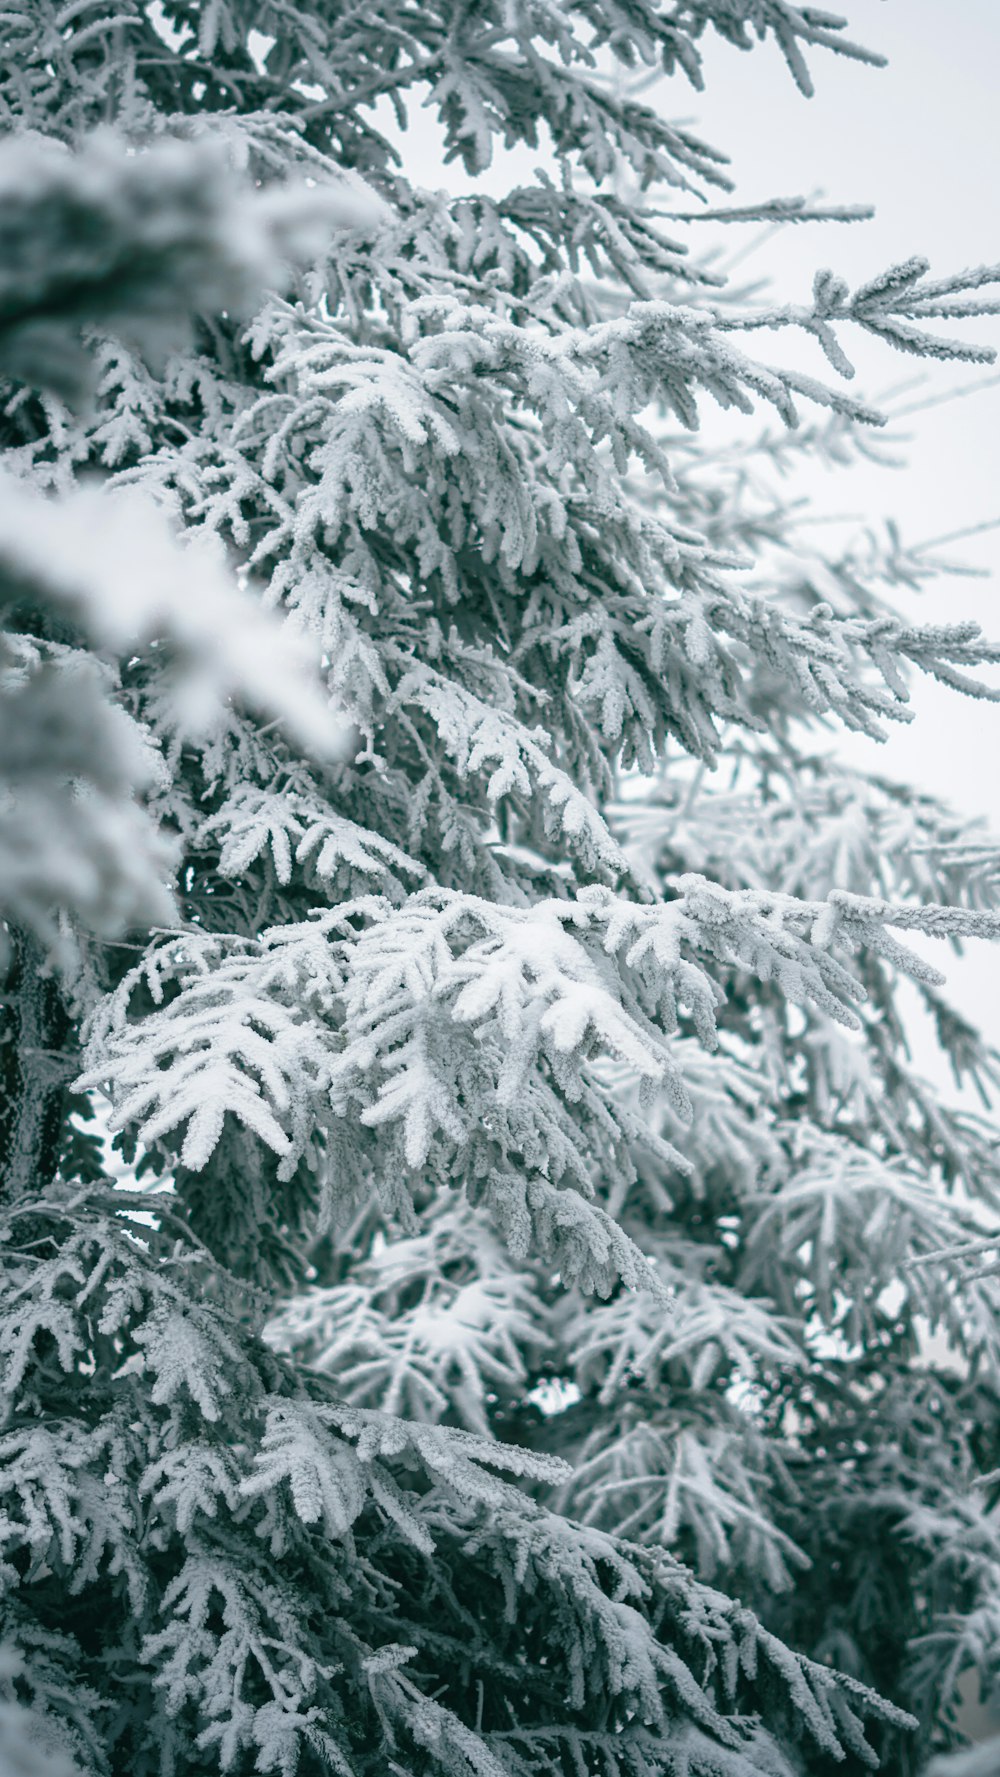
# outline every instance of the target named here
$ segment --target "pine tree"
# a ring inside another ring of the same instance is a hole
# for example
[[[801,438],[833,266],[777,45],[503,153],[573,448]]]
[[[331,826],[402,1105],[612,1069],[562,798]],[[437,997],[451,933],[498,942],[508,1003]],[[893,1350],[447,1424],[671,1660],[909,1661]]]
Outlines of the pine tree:
[[[971,625],[912,625],[890,601],[929,566],[893,533],[838,556],[806,546],[778,480],[803,452],[848,460],[882,417],[843,390],[852,327],[912,355],[979,362],[989,355],[933,325],[995,310],[991,270],[938,279],[916,258],[852,291],[827,272],[798,307],[737,298],[712,269],[692,220],[734,221],[722,156],[665,117],[648,71],[698,84],[706,30],[742,49],[771,34],[805,92],[811,50],[871,60],[829,16],[779,0],[578,0],[360,8],[212,0],[16,1],[0,18],[0,222],[5,471],[0,746],[16,792],[0,808],[9,961],[4,1011],[0,1746],[10,1764],[108,1777],[199,1777],[207,1771],[374,1777],[777,1777],[881,1767],[902,1777],[948,1740],[958,1674],[1000,1679],[999,1339],[988,1265],[957,1273],[940,1254],[976,1245],[998,1200],[996,1127],[950,1106],[908,1066],[897,988],[912,979],[958,1074],[992,1090],[999,1064],[904,935],[995,935],[999,848],[931,800],[819,754],[817,732],[904,720],[913,670],[991,700],[975,673],[1000,655]],[[409,177],[407,119],[427,99],[460,178],[454,195]],[[828,360],[829,382],[761,362],[734,335],[805,330]],[[710,456],[695,436],[703,400],[744,415],[767,403],[783,424]],[[551,170],[494,198],[480,180],[497,147],[541,146]],[[930,1361],[924,1328],[946,1333],[958,1363]],[[793,199],[755,213],[797,222],[813,213]]]

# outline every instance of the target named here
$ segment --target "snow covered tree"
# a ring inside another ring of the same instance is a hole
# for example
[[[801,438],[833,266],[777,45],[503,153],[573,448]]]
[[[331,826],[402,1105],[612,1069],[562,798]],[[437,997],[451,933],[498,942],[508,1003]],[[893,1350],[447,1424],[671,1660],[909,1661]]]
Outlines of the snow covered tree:
[[[847,459],[882,417],[843,390],[852,328],[912,355],[979,362],[989,354],[935,326],[994,310],[995,270],[937,278],[916,258],[852,291],[826,271],[798,306],[736,299],[712,271],[693,221],[733,222],[722,156],[665,118],[671,76],[698,85],[706,30],[742,50],[772,35],[804,91],[811,51],[870,59],[829,15],[782,0],[401,0],[373,9],[269,0],[14,0],[0,18],[0,204],[4,481],[0,746],[14,786],[0,813],[9,973],[3,1009],[0,1746],[10,1763],[101,1777],[200,1777],[206,1771],[383,1777],[802,1777],[831,1770],[913,1772],[947,1739],[957,1675],[1000,1680],[999,1337],[990,1277],[955,1275],[938,1255],[978,1240],[999,1196],[995,1127],[947,1106],[907,1065],[897,984],[914,980],[958,1073],[992,1088],[998,1064],[900,934],[997,934],[1000,850],[930,800],[816,754],[816,732],[907,718],[907,679],[917,669],[975,696],[1000,651],[969,625],[912,625],[890,596],[928,568],[892,535],[836,557],[806,545],[775,479],[803,452]],[[694,434],[704,399],[745,416],[768,404],[783,425],[708,457]],[[414,179],[405,130],[424,102],[460,175],[451,193]],[[738,336],[796,328],[814,339],[830,381],[757,360]],[[495,198],[479,180],[497,148],[541,145],[550,169]],[[960,1362],[934,1367],[920,1339],[944,1330]],[[311,205],[325,232],[306,257],[294,218]],[[784,199],[753,214],[802,221],[809,206]]]

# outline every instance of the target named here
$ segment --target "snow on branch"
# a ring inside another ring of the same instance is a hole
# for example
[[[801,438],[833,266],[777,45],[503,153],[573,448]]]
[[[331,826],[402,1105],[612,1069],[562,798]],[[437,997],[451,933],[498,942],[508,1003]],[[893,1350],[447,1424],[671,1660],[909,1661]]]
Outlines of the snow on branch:
[[[90,361],[80,335],[96,327],[119,334],[157,361],[189,342],[194,314],[255,307],[263,288],[286,280],[289,263],[308,258],[331,231],[380,218],[380,200],[352,186],[284,187],[260,195],[236,177],[221,140],[161,141],[138,152],[113,130],[94,132],[75,153],[42,136],[9,140],[0,147],[0,371],[79,400],[92,384]]]
[[[690,874],[677,880],[674,898],[662,904],[630,903],[599,887],[520,910],[438,890],[419,891],[401,907],[373,897],[343,905],[305,926],[284,926],[239,945],[191,932],[171,940],[130,973],[93,1019],[82,1086],[103,1085],[112,1095],[115,1126],[134,1123],[142,1140],[155,1143],[186,1125],[180,1159],[192,1171],[207,1164],[228,1115],[235,1116],[278,1156],[287,1177],[325,1126],[375,1130],[388,1173],[488,1176],[487,1195],[519,1244],[502,1191],[510,1152],[532,1159],[537,1181],[521,1181],[519,1214],[554,1238],[560,1219],[602,1264],[658,1287],[628,1241],[585,1199],[591,1192],[584,1152],[588,1129],[595,1140],[601,1092],[590,1065],[600,1056],[615,1058],[651,1087],[662,1084],[682,1124],[693,1111],[669,1037],[689,1016],[703,1044],[714,1047],[716,1010],[725,999],[711,968],[746,972],[853,1029],[866,988],[833,951],[869,949],[922,982],[940,977],[891,935],[896,926],[942,936],[995,934],[1000,915],[985,910],[901,907],[836,890],[820,903],[762,890],[730,891]],[[564,1167],[583,1199],[555,1202],[551,1195]],[[136,1018],[132,996],[145,984],[160,1008]]]

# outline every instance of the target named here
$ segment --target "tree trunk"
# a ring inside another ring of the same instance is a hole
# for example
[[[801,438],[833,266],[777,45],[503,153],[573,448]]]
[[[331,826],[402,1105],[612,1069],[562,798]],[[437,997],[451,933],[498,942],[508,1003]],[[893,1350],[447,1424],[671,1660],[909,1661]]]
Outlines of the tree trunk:
[[[56,982],[44,972],[44,954],[31,935],[16,929],[10,932],[11,954],[0,1024],[0,1193],[6,1201],[29,1190],[42,1188],[51,1181],[57,1166],[67,1084],[74,1071],[74,1060],[65,1050],[72,1026]]]

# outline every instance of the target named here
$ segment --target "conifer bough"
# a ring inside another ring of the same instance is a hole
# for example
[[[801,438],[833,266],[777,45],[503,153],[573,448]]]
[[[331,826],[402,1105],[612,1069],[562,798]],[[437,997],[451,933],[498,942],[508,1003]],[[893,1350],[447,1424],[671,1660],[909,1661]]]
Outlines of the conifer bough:
[[[951,1107],[909,1067],[897,996],[905,975],[933,1018],[944,1055],[991,1100],[999,1063],[904,935],[998,936],[998,845],[931,799],[812,752],[817,730],[905,721],[913,669],[992,702],[998,649],[969,624],[912,624],[890,602],[936,566],[893,531],[822,554],[773,482],[804,453],[839,464],[869,450],[882,416],[844,390],[852,328],[910,355],[982,363],[990,354],[939,329],[997,309],[995,268],[939,279],[916,257],[853,290],[823,271],[805,303],[734,299],[688,225],[860,216],[787,198],[725,207],[725,157],[665,117],[675,76],[698,86],[706,31],[742,50],[773,36],[803,92],[820,51],[878,64],[832,15],[774,0],[332,6],[17,0],[0,17],[0,367],[4,421],[0,525],[0,904],[6,948],[0,1051],[0,1763],[24,1777],[244,1777],[801,1777],[874,1768],[909,1777],[954,1740],[956,1682],[971,1666],[987,1691],[1000,1671],[999,1342],[987,1223],[1000,1201],[995,1124]],[[769,406],[783,424],[708,453],[693,434],[706,397],[740,417]],[[815,379],[758,358],[748,334],[806,331],[826,362]],[[498,146],[542,148],[550,169],[496,197],[479,180]],[[405,132],[418,105],[434,118],[453,183],[417,179]]]

